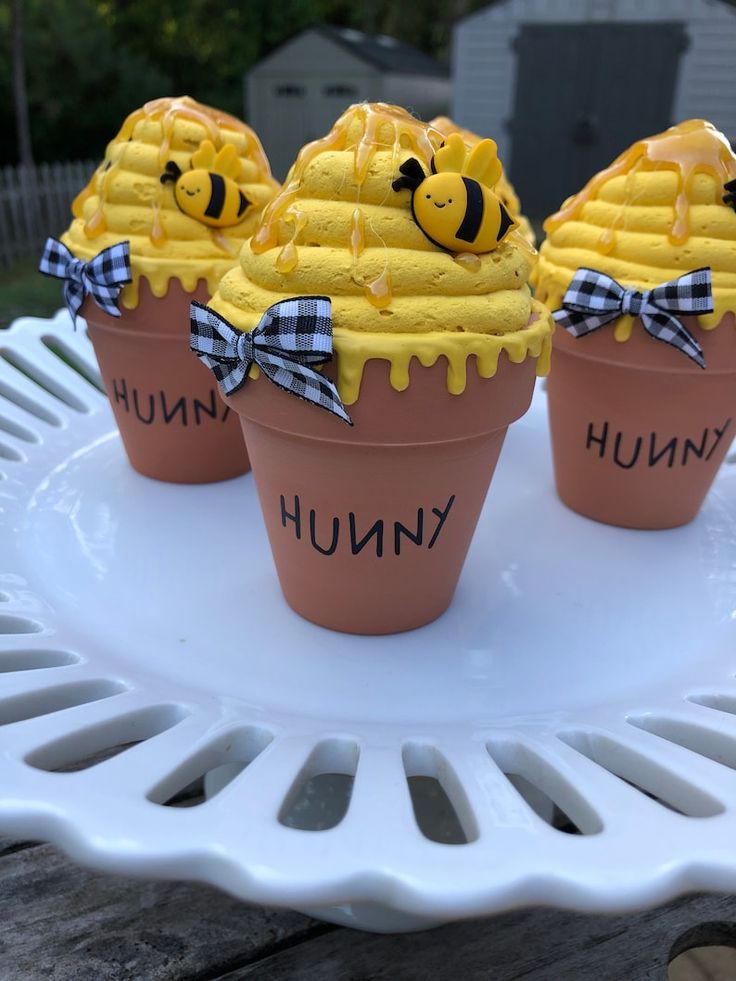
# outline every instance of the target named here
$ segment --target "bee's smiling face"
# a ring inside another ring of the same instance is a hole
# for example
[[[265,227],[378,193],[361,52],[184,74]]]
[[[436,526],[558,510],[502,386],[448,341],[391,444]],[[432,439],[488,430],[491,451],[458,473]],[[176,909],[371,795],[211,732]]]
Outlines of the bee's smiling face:
[[[201,219],[208,205],[209,197],[207,193],[207,172],[200,170],[196,170],[183,174],[176,183],[175,192],[177,202],[182,211],[194,218]]]
[[[466,203],[466,193],[460,174],[443,173],[432,175],[425,179],[416,190],[413,197],[413,207],[416,220],[425,233],[432,239],[442,245],[448,237],[454,240],[454,233],[463,221]]]

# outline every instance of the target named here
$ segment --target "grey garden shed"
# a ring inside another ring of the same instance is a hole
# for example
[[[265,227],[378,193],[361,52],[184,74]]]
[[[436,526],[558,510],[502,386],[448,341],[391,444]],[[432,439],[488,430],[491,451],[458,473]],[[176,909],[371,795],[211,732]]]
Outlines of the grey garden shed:
[[[546,215],[635,140],[687,118],[708,118],[732,140],[736,137],[736,9],[721,0],[502,0],[457,22],[453,38],[453,116],[462,126],[497,139],[500,155],[520,195],[525,213],[537,218]]]
[[[402,105],[424,119],[447,112],[450,100],[450,82],[447,68],[420,50],[385,35],[370,35],[357,30],[324,25],[309,29],[294,37],[255,65],[246,77],[246,118],[262,140],[275,175],[282,179],[303,144],[325,134],[342,111],[350,104],[361,101],[383,101]]]

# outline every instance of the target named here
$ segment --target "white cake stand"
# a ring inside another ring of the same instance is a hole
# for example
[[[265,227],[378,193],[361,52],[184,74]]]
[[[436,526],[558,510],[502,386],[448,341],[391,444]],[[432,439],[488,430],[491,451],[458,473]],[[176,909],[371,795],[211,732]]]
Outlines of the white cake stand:
[[[79,862],[118,873],[208,881],[248,901],[299,908],[326,919],[377,930],[411,929],[531,903],[591,911],[620,911],[666,900],[686,890],[736,890],[736,468],[725,465],[700,517],[689,527],[661,533],[630,532],[597,525],[566,510],[554,496],[542,392],[525,419],[513,426],[452,607],[437,623],[413,633],[380,639],[333,634],[301,620],[284,604],[277,584],[251,477],[206,487],[172,486],[144,479],[127,466],[87,341],[61,313],[53,321],[23,319],[0,338],[0,828],[5,834],[51,840]]]

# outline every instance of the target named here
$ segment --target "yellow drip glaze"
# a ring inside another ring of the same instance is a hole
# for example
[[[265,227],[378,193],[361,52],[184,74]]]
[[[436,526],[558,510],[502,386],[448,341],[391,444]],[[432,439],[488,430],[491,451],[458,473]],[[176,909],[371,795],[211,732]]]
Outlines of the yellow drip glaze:
[[[133,282],[122,289],[121,306],[131,308],[137,304],[140,277],[147,279],[155,296],[165,296],[170,279],[177,279],[186,291],[192,291],[200,280],[206,280],[211,293],[255,228],[262,209],[279,186],[271,176],[267,159],[255,134],[239,119],[185,97],[156,99],[130,114],[107,148],[105,159],[71,206],[75,220],[61,239],[77,257],[87,261],[107,246],[123,241],[129,241]],[[185,172],[192,168],[191,160],[205,139],[218,148],[232,143],[241,172],[236,182],[252,206],[247,207],[239,224],[217,230],[178,209],[172,183],[161,184],[160,179],[170,161]]]
[[[711,268],[714,312],[698,316],[698,326],[707,331],[722,322],[726,313],[736,311],[736,212],[723,202],[724,184],[736,177],[736,158],[723,134],[704,120],[688,120],[654,136],[636,142],[544,222],[547,235],[531,278],[539,294],[550,308],[558,308],[577,267],[586,266],[603,271],[628,288],[647,289],[705,265]],[[624,316],[615,324],[614,335],[618,341],[626,342],[633,331],[632,317]]]
[[[536,320],[524,329],[503,335],[431,332],[419,335],[381,334],[361,334],[354,331],[335,329],[333,337],[334,349],[337,355],[337,386],[344,404],[351,405],[357,401],[365,365],[369,360],[378,359],[390,362],[390,383],[395,390],[404,391],[409,387],[411,362],[414,357],[425,367],[430,367],[443,357],[447,360],[447,386],[451,395],[462,395],[467,383],[467,360],[473,356],[480,377],[489,378],[495,376],[501,352],[505,352],[513,363],[521,363],[528,355],[537,359],[537,375],[544,376],[550,371],[551,335],[548,310],[535,301],[533,308]]]

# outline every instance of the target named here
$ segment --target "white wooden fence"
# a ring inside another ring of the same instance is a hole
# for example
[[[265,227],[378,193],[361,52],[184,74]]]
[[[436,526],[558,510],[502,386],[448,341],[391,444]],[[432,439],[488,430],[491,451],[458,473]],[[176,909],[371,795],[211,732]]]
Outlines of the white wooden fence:
[[[8,166],[0,169],[0,266],[7,266],[19,259],[37,257],[48,234],[57,236],[69,225],[71,218],[70,205],[77,193],[85,186],[96,166],[93,161],[78,161],[62,163],[41,164],[34,167]]]

